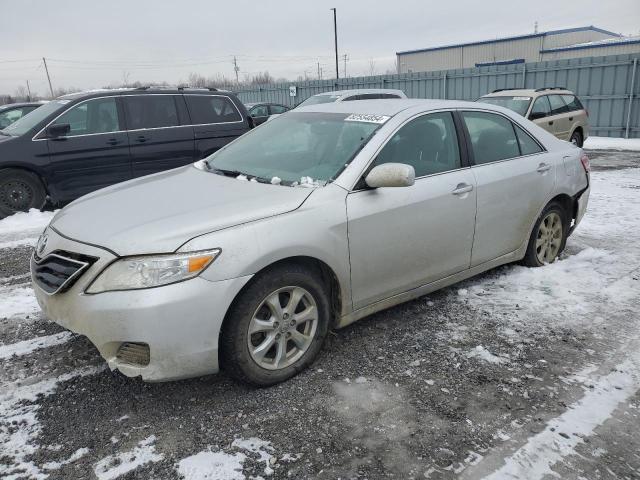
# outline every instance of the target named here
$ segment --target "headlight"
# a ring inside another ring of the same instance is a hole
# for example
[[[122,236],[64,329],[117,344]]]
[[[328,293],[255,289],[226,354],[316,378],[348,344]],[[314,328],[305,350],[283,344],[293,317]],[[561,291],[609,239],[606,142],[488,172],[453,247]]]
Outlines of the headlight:
[[[126,257],[111,264],[96,278],[85,292],[93,294],[107,291],[141,289],[161,286],[189,279],[197,276],[209,266],[220,253],[220,249],[209,250],[187,253]]]

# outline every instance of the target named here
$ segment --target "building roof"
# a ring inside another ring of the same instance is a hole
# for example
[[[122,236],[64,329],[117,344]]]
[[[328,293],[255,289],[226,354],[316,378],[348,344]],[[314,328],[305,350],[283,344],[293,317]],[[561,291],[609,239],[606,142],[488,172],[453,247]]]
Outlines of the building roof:
[[[605,39],[559,47],[541,50],[541,53],[559,52],[561,51],[576,50],[592,48],[608,47],[633,44],[640,44],[640,36],[630,36],[628,37],[620,37]]]
[[[618,38],[622,37],[617,33],[605,30],[591,25],[591,26],[563,29],[516,36],[506,37],[488,40],[479,41],[457,44],[453,44],[435,47],[396,52],[396,55],[399,55],[432,51],[471,46],[512,41],[517,40],[532,38],[555,35],[585,31],[592,31],[614,36]]]

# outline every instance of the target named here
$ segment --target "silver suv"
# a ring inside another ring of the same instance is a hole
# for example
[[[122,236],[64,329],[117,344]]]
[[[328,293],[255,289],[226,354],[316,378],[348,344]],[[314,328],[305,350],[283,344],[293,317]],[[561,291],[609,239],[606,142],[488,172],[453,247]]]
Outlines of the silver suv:
[[[343,327],[366,316],[515,260],[535,268],[554,261],[585,212],[589,193],[588,161],[582,150],[560,140],[508,109],[472,102],[424,100],[381,100],[333,103],[300,108],[267,122],[198,163],[137,179],[95,192],[71,203],[55,216],[39,241],[30,264],[36,297],[46,316],[65,327],[89,337],[112,369],[155,382],[217,372],[221,367],[238,379],[257,385],[271,385],[291,377],[310,365],[320,350],[329,329]]]
[[[569,141],[581,148],[589,133],[588,112],[574,93],[569,90],[558,87],[547,87],[535,89],[500,89],[482,97],[478,101],[508,108],[530,120],[562,140]]]
[[[349,90],[344,90],[325,92],[311,96],[301,103],[298,107],[327,103],[341,102],[346,101],[369,100],[392,99],[407,99],[406,95],[402,90],[390,89],[351,89]]]

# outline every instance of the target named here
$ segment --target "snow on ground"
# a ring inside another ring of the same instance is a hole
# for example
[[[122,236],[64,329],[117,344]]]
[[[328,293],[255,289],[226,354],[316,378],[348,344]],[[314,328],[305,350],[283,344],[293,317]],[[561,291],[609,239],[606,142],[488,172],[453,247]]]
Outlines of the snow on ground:
[[[467,353],[467,357],[472,358],[477,358],[485,361],[489,363],[499,364],[508,362],[507,358],[496,356],[480,345],[479,345]]]
[[[52,219],[56,212],[42,212],[36,209],[32,209],[28,212],[15,214],[4,219],[0,220],[0,248],[12,248],[22,245],[34,245],[36,240]]]
[[[220,451],[214,452],[209,450],[198,453],[180,460],[177,466],[177,472],[182,476],[184,480],[217,480],[221,479],[230,480],[245,480],[245,476],[242,472],[243,466],[246,456],[242,453],[238,452],[233,454],[229,454]]]
[[[0,287],[0,318],[10,318],[20,316],[24,317],[36,314],[40,310],[31,287],[23,285],[4,287]]]
[[[152,435],[138,443],[132,450],[108,456],[97,462],[94,468],[94,472],[98,480],[113,480],[147,463],[160,461],[164,458],[164,454],[156,454],[155,449],[156,436]]]
[[[12,385],[3,387],[0,394],[0,445],[2,445],[2,462],[0,462],[0,478],[7,480],[14,480],[26,478],[39,479],[47,478],[47,474],[31,461],[25,460],[40,447],[36,442],[41,430],[37,415],[40,406],[36,402],[39,396],[47,396],[54,393],[59,383],[81,376],[91,375],[105,369],[91,367],[73,371],[66,374],[44,380],[34,384],[17,387]]]
[[[15,356],[21,356],[29,354],[39,349],[51,347],[65,343],[72,338],[73,334],[69,331],[65,331],[57,334],[39,337],[7,345],[0,345],[0,361]]]
[[[631,138],[631,139],[607,137],[591,137],[590,135],[584,143],[583,148],[587,150],[617,150],[640,151],[640,138]]]

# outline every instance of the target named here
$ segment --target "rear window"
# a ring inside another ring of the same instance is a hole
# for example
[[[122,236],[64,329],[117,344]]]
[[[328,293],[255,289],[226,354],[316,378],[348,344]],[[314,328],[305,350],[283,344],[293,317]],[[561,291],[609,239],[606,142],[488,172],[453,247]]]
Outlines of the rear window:
[[[299,106],[304,106],[320,104],[336,102],[339,97],[338,95],[316,95],[311,97],[310,97],[300,104]]]
[[[185,95],[185,97],[191,118],[192,124],[205,124],[222,123],[241,122],[242,118],[238,110],[230,99],[224,96],[202,95]]]
[[[178,126],[179,122],[177,110],[173,95],[141,95],[139,96],[125,96],[124,101],[128,130],[151,128],[160,128],[165,127]]]

